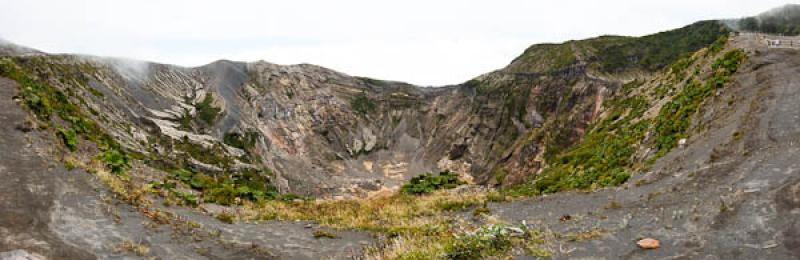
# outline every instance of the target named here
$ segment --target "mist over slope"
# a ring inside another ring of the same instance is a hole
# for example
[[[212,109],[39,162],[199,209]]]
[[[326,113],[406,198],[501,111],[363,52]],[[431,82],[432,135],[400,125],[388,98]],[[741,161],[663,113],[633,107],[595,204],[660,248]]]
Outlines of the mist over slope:
[[[726,20],[726,24],[738,30],[750,32],[760,32],[774,34],[780,34],[792,36],[800,34],[800,5],[793,4],[789,4],[784,6],[773,9],[753,17],[749,17],[740,19]]]

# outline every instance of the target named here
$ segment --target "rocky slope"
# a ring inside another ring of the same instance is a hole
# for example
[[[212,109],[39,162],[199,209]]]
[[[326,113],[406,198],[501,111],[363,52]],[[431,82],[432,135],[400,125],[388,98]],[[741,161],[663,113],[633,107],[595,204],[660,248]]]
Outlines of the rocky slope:
[[[702,22],[685,28],[641,38],[615,37],[610,36],[581,41],[533,46],[507,67],[459,85],[436,88],[423,88],[401,83],[354,77],[312,65],[277,65],[264,62],[249,63],[218,61],[201,67],[191,68],[116,59],[65,55],[51,55],[11,48],[10,62],[72,96],[73,102],[80,103],[125,149],[142,155],[149,164],[172,168],[187,168],[211,174],[227,174],[249,168],[266,173],[280,192],[322,195],[361,195],[387,188],[395,188],[404,180],[427,171],[452,170],[480,183],[517,183],[541,169],[547,156],[574,143],[599,113],[604,99],[625,83],[636,77],[646,77],[683,55],[709,44],[727,32],[716,22]],[[658,47],[675,38],[682,39],[676,46]],[[495,175],[509,176],[508,181]]]
[[[0,43],[0,83],[3,88],[3,119],[11,123],[1,128],[4,153],[0,166],[3,176],[14,181],[2,186],[3,204],[20,206],[21,210],[0,214],[0,235],[16,239],[0,241],[0,251],[22,248],[54,258],[115,257],[136,253],[139,244],[148,244],[154,255],[169,258],[180,256],[223,258],[289,257],[295,258],[344,257],[357,254],[361,246],[375,241],[363,232],[345,231],[329,243],[310,238],[314,224],[281,222],[224,224],[244,214],[241,207],[268,200],[281,200],[298,205],[314,204],[292,193],[328,197],[376,195],[395,188],[413,176],[429,171],[449,170],[474,183],[502,187],[503,196],[538,195],[575,189],[589,191],[625,184],[586,195],[571,193],[490,206],[500,220],[533,223],[564,233],[594,228],[613,235],[578,245],[580,250],[559,250],[555,256],[605,254],[609,257],[648,257],[625,242],[645,235],[658,236],[681,250],[655,252],[661,256],[720,254],[758,256],[761,252],[731,249],[743,243],[769,249],[780,240],[782,247],[767,256],[778,258],[796,255],[796,223],[776,217],[796,214],[792,157],[796,157],[793,108],[796,50],[769,49],[755,34],[735,34],[718,21],[707,21],[644,37],[607,36],[558,44],[533,45],[506,67],[461,84],[432,88],[351,76],[314,65],[285,65],[220,61],[194,68],[102,57],[48,54],[8,43]],[[736,237],[729,241],[714,241],[709,234]],[[17,221],[33,215],[29,229]],[[750,168],[766,174],[747,177]],[[700,173],[713,174],[712,178],[697,178]],[[55,185],[46,176],[59,175]],[[81,170],[93,173],[99,183]],[[644,217],[630,218],[631,211]]]
[[[665,155],[647,171],[635,176],[623,186],[591,193],[570,192],[504,204],[490,206],[498,216],[516,223],[523,221],[534,227],[542,227],[558,234],[574,234],[589,231],[593,232],[594,239],[577,239],[571,242],[557,242],[551,245],[556,258],[656,259],[693,258],[723,258],[794,259],[800,256],[800,246],[797,242],[800,177],[797,173],[800,138],[797,129],[800,118],[796,100],[800,90],[796,71],[800,68],[800,57],[797,49],[768,48],[764,40],[753,34],[746,34],[732,40],[729,47],[744,49],[749,55],[726,87],[718,90],[705,101],[703,107],[692,121],[693,134],[683,146]],[[645,237],[660,239],[662,249],[640,250],[634,242]]]

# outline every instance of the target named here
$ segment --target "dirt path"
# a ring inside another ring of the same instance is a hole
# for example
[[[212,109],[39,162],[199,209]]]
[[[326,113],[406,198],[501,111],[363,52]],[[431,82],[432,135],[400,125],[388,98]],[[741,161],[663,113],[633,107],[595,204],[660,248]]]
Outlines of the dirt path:
[[[591,230],[601,231],[600,237],[576,242],[557,242],[554,258],[657,259],[683,257],[691,259],[800,259],[800,139],[800,51],[789,49],[769,49],[748,37],[735,38],[734,45],[745,49],[752,55],[736,80],[707,106],[701,117],[708,119],[708,130],[690,139],[687,147],[677,149],[657,162],[651,172],[638,174],[622,187],[590,193],[566,193],[490,206],[492,212],[513,223],[525,222],[533,227],[546,229],[562,235]],[[654,250],[639,249],[634,242],[646,236],[661,240],[661,248]],[[730,107],[726,101],[734,99],[735,103]]]

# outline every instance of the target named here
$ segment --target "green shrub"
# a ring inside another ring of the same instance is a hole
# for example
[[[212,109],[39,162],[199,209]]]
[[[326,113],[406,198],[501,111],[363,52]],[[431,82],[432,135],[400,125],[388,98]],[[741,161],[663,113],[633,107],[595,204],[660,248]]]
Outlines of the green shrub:
[[[212,95],[209,93],[204,97],[203,101],[195,105],[197,111],[197,115],[199,119],[200,119],[208,125],[213,125],[216,119],[220,115],[221,109],[213,106],[214,99]]]
[[[543,232],[531,229],[524,225],[516,226],[501,224],[490,224],[482,226],[475,231],[456,234],[452,240],[445,241],[445,257],[448,259],[506,259],[502,256],[508,256],[512,248],[523,249],[526,254],[534,256],[547,257],[552,254],[548,251],[539,247],[544,243]]]
[[[192,124],[193,118],[189,110],[185,108],[184,107],[184,112],[180,118],[178,119],[179,127],[180,130],[189,131],[193,130],[192,129]]]
[[[224,143],[230,146],[244,150],[254,148],[257,140],[258,134],[257,132],[247,132],[246,134],[242,134],[234,132],[230,132],[224,134],[223,141]]]
[[[354,98],[351,102],[351,106],[353,110],[361,114],[361,115],[365,115],[375,110],[377,106],[366,94],[362,92]]]
[[[60,127],[57,128],[57,133],[58,135],[62,140],[65,146],[71,151],[75,151],[77,147],[77,135],[75,131],[71,129],[66,129],[66,130]]]
[[[227,183],[222,184],[211,188],[204,192],[204,201],[216,203],[222,205],[231,205],[235,203],[235,199],[237,198],[239,194],[237,189],[235,189],[233,184]]]
[[[506,226],[500,225],[488,225],[480,228],[472,233],[457,235],[454,241],[446,247],[446,257],[449,259],[481,259],[492,256],[503,254],[510,250],[513,246],[512,239],[512,233]]]
[[[130,166],[128,157],[122,152],[116,149],[112,148],[105,151],[102,156],[102,160],[111,171],[112,173],[117,174],[123,174]]]
[[[228,168],[234,163],[234,159],[228,156],[226,150],[221,145],[217,144],[211,147],[206,147],[200,144],[193,143],[186,136],[181,140],[175,142],[173,148],[178,151],[183,151],[191,157],[201,162],[218,166],[224,169]]]
[[[173,179],[180,181],[188,185],[193,189],[200,191],[203,195],[203,202],[214,203],[225,205],[231,205],[235,203],[237,198],[242,200],[259,201],[263,200],[284,199],[284,196],[277,193],[277,189],[269,183],[269,179],[265,178],[269,171],[244,170],[237,172],[227,172],[222,174],[218,177],[212,177],[205,174],[186,169],[173,169],[171,172]],[[301,197],[294,195],[284,195],[288,198],[292,199]]]
[[[437,175],[432,175],[431,173],[427,173],[414,177],[401,187],[401,191],[408,194],[421,194],[430,193],[437,190],[454,188],[464,183],[458,179],[458,175],[447,170],[442,172]]]

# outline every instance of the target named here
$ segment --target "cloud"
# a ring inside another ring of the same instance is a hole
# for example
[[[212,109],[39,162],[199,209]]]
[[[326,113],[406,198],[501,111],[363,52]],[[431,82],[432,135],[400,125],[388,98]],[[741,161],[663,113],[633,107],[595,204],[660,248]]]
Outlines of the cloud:
[[[354,75],[405,81],[425,85],[438,85],[459,83],[478,75],[504,66],[531,44],[542,42],[555,42],[607,34],[641,35],[678,27],[702,19],[737,17],[755,14],[786,3],[772,0],[648,1],[618,0],[596,1],[546,1],[507,0],[491,1],[446,0],[436,1],[409,0],[403,1],[310,0],[288,1],[213,1],[209,0],[151,1],[105,1],[97,0],[55,1],[34,0],[28,1],[0,0],[0,34],[10,41],[50,52],[82,53],[107,56],[120,56],[195,67],[222,58],[238,60],[264,60],[282,64],[313,63]]]

